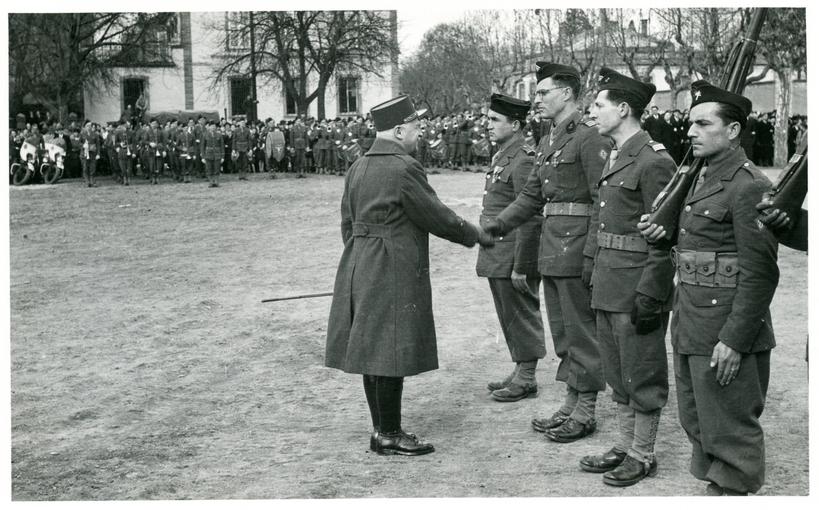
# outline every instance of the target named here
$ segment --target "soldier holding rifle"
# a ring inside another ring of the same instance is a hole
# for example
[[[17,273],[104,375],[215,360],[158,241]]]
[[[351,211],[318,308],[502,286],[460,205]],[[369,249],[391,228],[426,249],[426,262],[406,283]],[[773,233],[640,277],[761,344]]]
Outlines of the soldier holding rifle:
[[[775,343],[769,308],[779,277],[776,239],[758,219],[756,205],[771,186],[767,178],[749,161],[740,145],[741,134],[752,106],[747,98],[719,88],[701,80],[692,84],[691,126],[688,132],[694,156],[706,162],[684,200],[673,244],[673,257],[679,282],[675,292],[671,330],[680,421],[693,447],[690,471],[696,478],[710,482],[706,490],[708,495],[741,495],[757,492],[764,482],[765,472],[764,434],[759,420],[764,408],[770,372],[770,355]],[[665,227],[650,222],[646,214],[637,226],[650,241],[669,242]]]
[[[363,375],[364,389],[374,428],[370,441],[370,449],[380,454],[421,455],[435,451],[432,445],[402,430],[401,403],[404,377],[436,369],[438,364],[429,272],[428,235],[432,234],[469,247],[477,243],[490,246],[494,241],[484,231],[460,218],[440,201],[428,183],[423,167],[408,154],[416,147],[420,115],[407,96],[400,96],[374,107],[371,111],[377,134],[371,149],[353,164],[346,176],[341,205],[341,231],[345,246],[336,277],[328,327],[325,366]]]

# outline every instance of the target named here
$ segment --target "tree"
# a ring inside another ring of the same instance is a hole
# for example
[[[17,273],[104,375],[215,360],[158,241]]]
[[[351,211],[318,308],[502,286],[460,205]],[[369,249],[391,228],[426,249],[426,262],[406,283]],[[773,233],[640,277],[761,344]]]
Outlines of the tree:
[[[770,68],[777,75],[777,85],[776,98],[777,110],[775,131],[774,166],[783,167],[787,164],[787,141],[790,113],[791,91],[791,82],[793,74],[805,70],[807,63],[806,38],[806,13],[804,8],[768,9],[766,21],[760,34],[759,49]]]
[[[219,55],[221,62],[211,78],[212,87],[220,87],[228,75],[249,74],[253,57],[257,75],[251,78],[261,78],[265,83],[278,82],[289,96],[295,99],[297,111],[304,114],[313,100],[318,100],[317,111],[319,117],[325,117],[325,97],[327,86],[337,71],[370,73],[382,78],[385,67],[396,60],[398,54],[395,11],[263,11],[253,13],[252,19],[244,13],[234,13],[227,30],[222,23],[214,24],[210,29],[218,34],[218,39],[225,52]],[[236,41],[249,41],[252,30],[255,46],[236,44]]]
[[[68,104],[82,102],[82,94],[85,87],[95,90],[115,82],[114,68],[125,64],[132,65],[136,62],[152,65],[172,63],[166,46],[168,30],[172,29],[171,21],[175,21],[174,13],[35,13],[35,14],[9,14],[9,47],[10,73],[16,90],[30,92],[41,98],[58,113],[59,119],[65,123],[68,113]]]

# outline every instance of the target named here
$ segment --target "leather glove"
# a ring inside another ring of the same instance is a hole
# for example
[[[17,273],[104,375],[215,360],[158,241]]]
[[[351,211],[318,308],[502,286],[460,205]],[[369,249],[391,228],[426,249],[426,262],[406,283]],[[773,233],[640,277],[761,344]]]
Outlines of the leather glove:
[[[484,229],[487,233],[493,236],[499,236],[505,233],[505,226],[501,220],[494,218],[495,219],[490,219],[485,222]]]
[[[477,234],[477,241],[481,246],[488,247],[494,246],[495,242],[493,236],[488,233],[483,229],[479,227],[475,227]]]
[[[581,279],[583,283],[586,287],[591,287],[591,280],[594,267],[594,260],[592,257],[584,256],[583,266],[581,275]]]
[[[636,331],[638,335],[644,335],[660,328],[662,324],[662,302],[643,294],[638,293],[633,306],[631,314],[631,323],[636,326]]]

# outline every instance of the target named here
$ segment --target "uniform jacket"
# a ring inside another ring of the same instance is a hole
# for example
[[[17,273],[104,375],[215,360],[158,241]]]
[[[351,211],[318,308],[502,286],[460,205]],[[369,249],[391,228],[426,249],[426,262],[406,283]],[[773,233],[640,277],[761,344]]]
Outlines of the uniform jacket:
[[[735,288],[723,283],[719,287],[680,283],[676,287],[671,328],[673,344],[677,353],[693,355],[711,355],[714,346],[720,341],[742,354],[769,350],[775,346],[769,306],[778,282],[777,242],[772,233],[758,221],[758,212],[755,207],[763,193],[771,188],[771,182],[748,161],[743,149],[739,146],[716,161],[709,161],[705,181],[694,191],[694,186],[687,196],[680,216],[676,251],[688,250],[721,254],[735,253],[737,263],[720,267],[712,263],[694,264],[677,264],[680,280],[692,278],[697,280],[733,283]]]
[[[151,151],[161,151],[165,150],[163,145],[164,141],[164,133],[159,129],[149,128],[141,133],[141,137],[140,141],[144,148]],[[152,142],[156,145],[153,147],[149,146]],[[152,152],[151,155],[155,155]]]
[[[181,155],[188,155],[193,156],[198,152],[199,148],[196,142],[196,135],[195,130],[190,130],[186,129],[179,130],[177,135],[176,144],[179,149]]]
[[[554,144],[550,145],[548,136],[543,138],[537,152],[533,170],[523,190],[514,202],[497,216],[509,230],[516,227],[543,210],[546,203],[582,203],[591,206],[597,201],[597,183],[610,151],[611,141],[597,133],[594,122],[580,123],[580,113],[576,112],[553,129],[556,129]],[[593,257],[596,251],[597,223],[594,216],[566,216],[548,215],[543,221],[540,239],[539,270],[542,275],[553,276],[581,276],[584,256]]]
[[[655,198],[670,180],[676,169],[676,165],[662,144],[652,141],[647,133],[641,130],[625,142],[614,162],[604,167],[599,183],[599,199],[595,206],[598,220],[598,232],[630,236],[642,240],[637,225],[642,214],[648,213]],[[613,312],[631,312],[637,292],[663,302],[666,311],[670,310],[673,287],[673,268],[668,250],[659,249],[649,244],[647,253],[598,247],[592,279],[592,308]]]
[[[249,129],[245,127],[234,130],[232,137],[232,150],[240,152],[248,152],[251,146],[251,137]]]
[[[370,151],[354,162],[348,171],[341,203],[341,230],[344,248],[337,271],[328,327],[325,365],[347,372],[399,377],[436,369],[438,365],[429,271],[429,233],[469,247],[477,240],[477,229],[459,217],[442,203],[428,183],[423,167],[398,144],[389,140],[376,139]]]
[[[290,146],[296,149],[306,149],[307,145],[307,128],[302,125],[294,125],[290,131]]]
[[[82,145],[88,144],[88,152],[93,155],[99,151],[101,143],[101,138],[97,132],[93,132],[83,129],[80,133],[81,146]],[[39,147],[40,143],[35,146]]]
[[[202,136],[200,147],[200,154],[202,159],[211,160],[220,160],[224,158],[224,144],[222,134],[217,131],[206,131]]]
[[[499,152],[486,175],[480,224],[484,226],[487,220],[494,218],[508,205],[513,202],[524,186],[533,168],[535,152],[533,148],[525,145],[522,136],[515,136],[506,147]],[[496,278],[510,278],[512,271],[529,276],[538,276],[537,257],[542,217],[536,214],[521,226],[498,239],[493,247],[480,247],[476,269],[478,276]]]

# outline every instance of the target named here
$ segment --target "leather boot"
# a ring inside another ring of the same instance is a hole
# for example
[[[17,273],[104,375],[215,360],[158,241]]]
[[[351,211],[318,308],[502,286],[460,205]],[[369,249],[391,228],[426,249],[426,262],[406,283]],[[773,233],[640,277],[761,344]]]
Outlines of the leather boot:
[[[603,479],[604,483],[614,486],[622,487],[634,485],[647,476],[652,477],[656,475],[658,469],[656,458],[654,458],[649,461],[641,461],[629,455],[627,455],[622,463],[614,469],[604,474]]]

